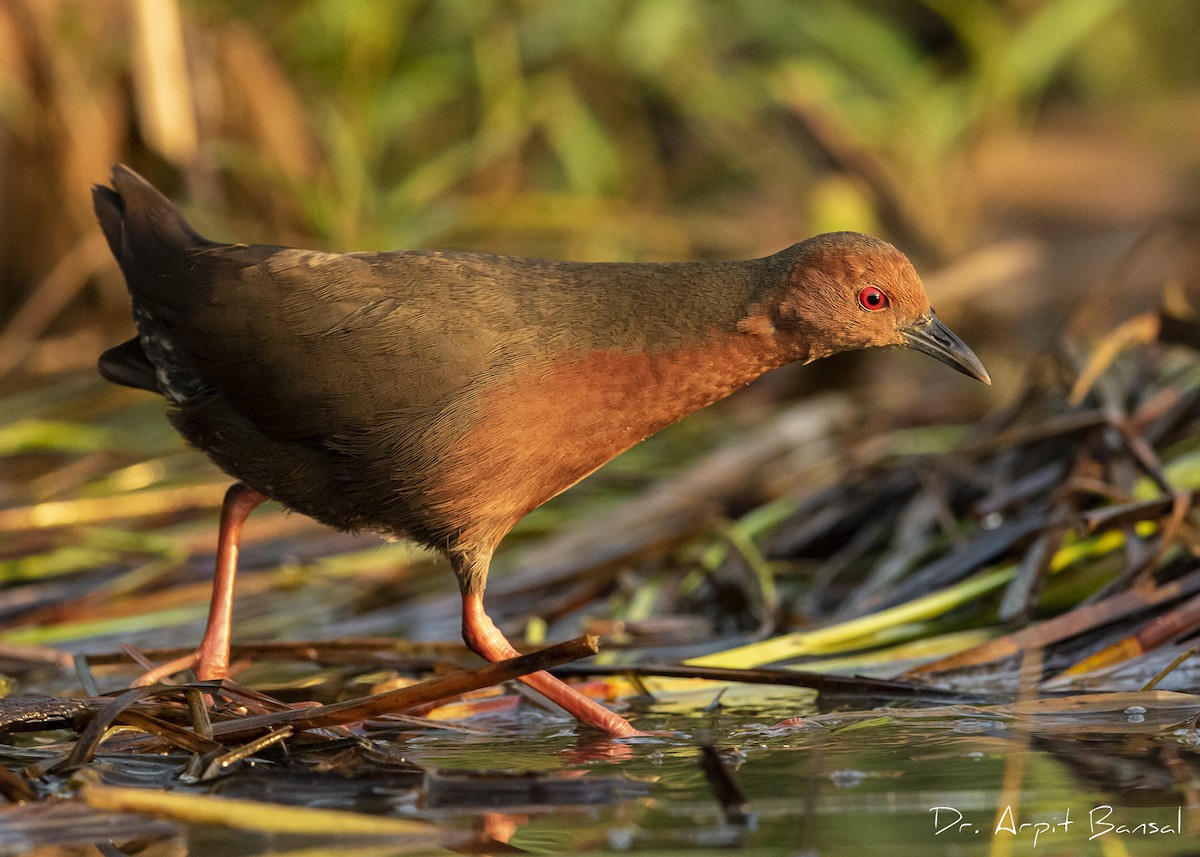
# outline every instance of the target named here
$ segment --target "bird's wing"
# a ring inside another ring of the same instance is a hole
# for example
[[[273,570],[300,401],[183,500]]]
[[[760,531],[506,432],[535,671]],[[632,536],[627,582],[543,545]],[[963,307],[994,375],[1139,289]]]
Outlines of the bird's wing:
[[[557,310],[558,288],[543,289],[551,297],[550,320],[531,321],[529,281],[547,281],[547,275],[516,259],[423,251],[365,254],[333,254],[262,245],[220,244],[198,235],[171,201],[134,171],[119,165],[113,169],[113,187],[94,187],[94,206],[106,238],[126,277],[139,330],[136,346],[126,345],[102,357],[102,370],[119,383],[156,388],[181,406],[201,395],[219,395],[267,437],[324,443],[351,435],[380,420],[403,426],[406,415],[429,417],[493,377],[534,358],[552,331],[566,329]]]
[[[197,250],[191,261],[191,281],[176,284],[173,302],[147,308],[196,374],[266,434],[281,439],[325,439],[345,434],[382,417],[438,410],[476,380],[498,370],[504,358],[496,318],[478,310],[470,299],[453,300],[465,287],[443,269],[432,271],[419,254],[332,254],[291,249],[225,245]]]

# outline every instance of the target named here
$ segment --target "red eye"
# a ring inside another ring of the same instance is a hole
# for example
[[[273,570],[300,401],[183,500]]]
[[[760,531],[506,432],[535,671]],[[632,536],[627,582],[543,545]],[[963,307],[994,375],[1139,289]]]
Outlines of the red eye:
[[[876,287],[870,286],[864,288],[859,292],[858,297],[859,302],[862,307],[870,311],[876,311],[884,309],[889,305],[889,301],[886,295]]]

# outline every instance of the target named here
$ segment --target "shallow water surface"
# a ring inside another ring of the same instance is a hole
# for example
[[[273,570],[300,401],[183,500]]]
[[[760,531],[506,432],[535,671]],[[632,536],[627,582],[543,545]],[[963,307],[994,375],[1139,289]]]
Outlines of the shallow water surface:
[[[974,709],[917,720],[909,717],[822,714],[812,720],[796,716],[812,700],[808,695],[779,693],[755,707],[732,700],[707,712],[680,714],[677,706],[649,707],[635,714],[638,725],[664,734],[618,742],[581,737],[572,724],[551,715],[471,719],[481,734],[441,731],[411,732],[362,744],[334,742],[312,755],[266,751],[213,784],[184,786],[178,778],[185,756],[102,755],[90,766],[107,784],[180,789],[287,804],[424,820],[435,824],[437,844],[419,843],[415,853],[536,853],[706,854],[711,853],[868,855],[989,854],[1195,854],[1200,812],[1187,806],[1198,779],[1194,729],[1131,733],[1078,726],[1074,732],[1017,733],[1004,720]],[[111,842],[105,853],[239,855],[413,853],[393,840],[249,833],[211,825],[152,822],[130,815],[116,829],[82,828],[58,842],[79,842],[77,851],[27,850],[56,841],[46,831],[23,834],[0,817],[0,853],[98,854],[91,842]],[[702,765],[704,744],[713,745],[724,775]],[[31,759],[5,758],[11,768]]]

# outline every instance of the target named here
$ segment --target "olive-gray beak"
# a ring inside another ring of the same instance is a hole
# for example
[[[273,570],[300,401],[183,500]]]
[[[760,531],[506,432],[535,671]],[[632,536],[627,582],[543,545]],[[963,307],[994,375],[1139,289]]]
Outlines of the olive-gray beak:
[[[925,353],[967,375],[990,385],[990,376],[980,360],[970,348],[956,335],[931,311],[929,315],[919,320],[907,328],[901,331],[908,341],[908,346]]]

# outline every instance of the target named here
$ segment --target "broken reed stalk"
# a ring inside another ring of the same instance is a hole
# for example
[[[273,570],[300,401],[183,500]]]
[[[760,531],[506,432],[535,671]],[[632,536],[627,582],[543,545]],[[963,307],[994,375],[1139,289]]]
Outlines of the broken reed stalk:
[[[211,725],[210,737],[189,733],[176,726],[131,710],[131,706],[151,697],[183,691],[200,690],[199,686],[184,688],[160,685],[130,689],[97,710],[71,751],[49,769],[62,773],[79,768],[91,760],[109,728],[119,722],[134,726],[193,752],[208,752],[223,746],[220,742],[250,741],[261,735],[286,726],[294,732],[339,726],[440,701],[597,654],[599,650],[599,637],[587,635],[531,653],[436,678],[407,687],[329,705],[257,714]],[[211,682],[204,685],[213,694],[222,692],[219,683]]]
[[[599,650],[598,636],[586,635],[536,652],[485,665],[477,669],[460,671],[411,686],[329,705],[253,716],[213,725],[214,738],[222,740],[246,740],[263,731],[290,724],[296,731],[337,726],[408,709],[449,698],[597,654]]]

